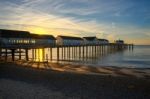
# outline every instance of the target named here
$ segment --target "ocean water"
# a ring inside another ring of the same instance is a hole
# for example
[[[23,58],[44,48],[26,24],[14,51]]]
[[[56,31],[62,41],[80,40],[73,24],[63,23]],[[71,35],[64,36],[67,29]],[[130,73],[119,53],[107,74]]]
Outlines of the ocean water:
[[[126,50],[114,52],[113,53],[109,53],[101,55],[97,56],[99,57],[93,58],[89,56],[88,57],[87,59],[80,59],[79,60],[78,55],[76,59],[72,59],[63,61],[59,61],[59,62],[63,63],[80,64],[82,64],[92,66],[112,66],[127,67],[131,67],[135,68],[133,67],[144,68],[150,68],[150,46],[136,45],[133,50],[126,49]],[[57,54],[56,49],[53,49],[53,62],[56,62]],[[46,49],[45,52],[46,55],[47,53],[47,58],[50,62],[50,57],[49,53],[50,53],[49,49]],[[42,50],[39,51],[40,54],[36,56],[40,57],[39,58],[38,60],[42,60],[42,56],[41,52]],[[30,52],[30,55],[29,55],[31,59],[32,54],[31,56],[31,50]],[[61,50],[60,52],[60,58],[61,56]]]
[[[150,46],[142,46],[138,45],[133,47],[135,48],[132,50],[125,50],[123,51],[110,54],[109,54],[106,56],[100,59],[97,60],[99,61],[96,61],[95,65],[110,66],[116,66],[127,67],[131,67],[146,68],[150,68]]]

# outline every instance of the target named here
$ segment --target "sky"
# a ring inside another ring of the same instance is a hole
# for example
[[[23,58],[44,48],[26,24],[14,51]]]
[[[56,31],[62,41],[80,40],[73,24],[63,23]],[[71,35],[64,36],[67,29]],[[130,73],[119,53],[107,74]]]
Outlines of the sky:
[[[132,43],[140,45],[150,45],[150,0],[0,0],[0,29],[6,29],[21,30],[30,31],[31,33],[42,34],[48,34],[56,36],[58,35],[79,36],[83,37],[86,36],[96,36],[99,38],[104,38],[110,40],[110,42],[114,42],[114,40],[121,39],[128,43]]]

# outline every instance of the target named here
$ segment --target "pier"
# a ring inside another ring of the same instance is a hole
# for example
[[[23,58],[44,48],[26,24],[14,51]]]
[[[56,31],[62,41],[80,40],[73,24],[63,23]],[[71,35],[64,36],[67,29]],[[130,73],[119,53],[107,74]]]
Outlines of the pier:
[[[13,61],[17,60],[15,59],[16,57],[18,61],[19,60],[24,59],[21,57],[25,57],[25,60],[28,61],[29,61],[29,50],[31,51],[32,57],[30,60],[35,61],[53,61],[53,56],[57,56],[57,59],[55,61],[72,61],[87,60],[91,58],[93,59],[103,55],[106,54],[107,54],[122,50],[133,50],[133,44],[120,44],[111,43],[107,44],[91,45],[69,46],[62,46],[44,47],[33,47],[33,48],[28,46],[24,47],[23,46],[21,47],[17,46],[19,47],[1,47],[0,52],[1,59],[3,55],[4,60],[7,61],[9,56],[10,57],[12,58],[12,62]],[[45,54],[45,49],[49,49],[48,52],[50,54]],[[55,53],[53,53],[54,48],[55,49],[58,51]],[[38,55],[40,54],[39,50],[41,50],[42,54],[41,54],[42,56]],[[42,57],[41,60],[40,59],[39,57]],[[49,60],[48,58],[49,56]],[[55,54],[57,55],[54,55]]]
[[[55,60],[56,62],[63,61],[84,61],[90,59],[95,59],[99,57],[100,56],[105,55],[110,53],[128,49],[129,50],[133,50],[134,45],[132,44],[126,44],[121,41],[122,42],[113,43],[109,43],[108,40],[102,39],[97,40],[96,37],[85,37],[83,38],[87,40],[83,40],[82,38],[61,36],[63,38],[64,42],[67,42],[64,40],[68,40],[67,43],[62,43],[63,41],[59,41],[60,36],[57,38],[56,38],[51,35],[41,35],[31,34],[28,32],[24,31],[4,30],[0,30],[0,39],[1,37],[0,46],[0,59],[2,59],[6,61],[8,61],[8,56],[10,60],[10,56],[11,57],[11,61],[22,60],[22,59],[28,61],[33,61],[50,62]],[[32,58],[29,58],[29,50],[31,54],[30,57]],[[56,49],[56,53],[53,52],[54,49]],[[56,59],[53,59],[53,56],[56,56]],[[46,54],[46,49],[48,49],[47,53]]]

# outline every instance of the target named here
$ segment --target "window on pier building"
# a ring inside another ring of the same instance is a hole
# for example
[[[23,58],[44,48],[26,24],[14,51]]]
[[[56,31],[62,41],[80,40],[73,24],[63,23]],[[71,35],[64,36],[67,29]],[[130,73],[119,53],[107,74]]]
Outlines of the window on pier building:
[[[12,43],[12,41],[10,40],[7,42]]]
[[[19,40],[17,40],[17,43],[19,43]]]
[[[29,43],[29,40],[24,40],[24,43],[27,44]]]
[[[36,41],[35,40],[31,40],[31,43],[34,44],[35,44]]]

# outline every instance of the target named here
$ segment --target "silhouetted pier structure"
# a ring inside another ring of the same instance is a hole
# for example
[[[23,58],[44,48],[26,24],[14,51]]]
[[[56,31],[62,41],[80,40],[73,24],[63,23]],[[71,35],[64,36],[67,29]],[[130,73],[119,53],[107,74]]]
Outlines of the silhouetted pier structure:
[[[9,59],[7,58],[11,56],[12,61],[16,61],[15,57],[19,57],[16,59],[21,60],[24,55],[26,61],[29,61],[29,49],[31,52],[32,56],[31,60],[34,61],[43,61],[41,62],[48,61],[52,61],[54,60],[53,57],[54,54],[58,54],[55,56],[57,56],[56,61],[74,61],[92,59],[96,58],[104,54],[106,54],[121,50],[129,49],[129,50],[133,49],[133,44],[126,44],[122,41],[117,41],[114,43],[109,43],[109,41],[105,39],[96,39],[96,37],[85,37],[81,38],[79,37],[59,36],[56,38],[51,35],[42,35],[32,34],[26,31],[22,31],[8,30],[0,29],[0,58],[2,58],[6,61]],[[48,49],[48,53],[45,53],[45,49]],[[56,49],[56,53],[53,53],[53,50]],[[40,51],[41,49],[41,53]]]

